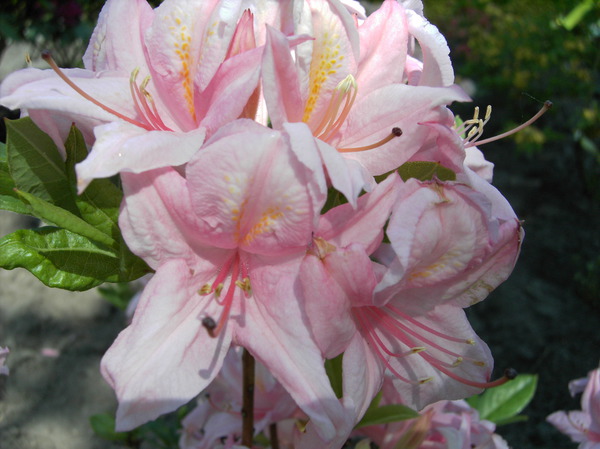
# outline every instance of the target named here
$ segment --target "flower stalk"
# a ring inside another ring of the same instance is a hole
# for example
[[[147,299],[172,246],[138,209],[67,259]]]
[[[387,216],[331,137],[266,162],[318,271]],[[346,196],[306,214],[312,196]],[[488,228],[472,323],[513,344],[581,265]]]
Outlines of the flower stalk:
[[[254,396],[255,374],[255,360],[248,350],[244,349],[242,358],[243,370],[243,391],[242,414],[243,423],[242,424],[242,445],[249,447],[252,447],[254,428]]]

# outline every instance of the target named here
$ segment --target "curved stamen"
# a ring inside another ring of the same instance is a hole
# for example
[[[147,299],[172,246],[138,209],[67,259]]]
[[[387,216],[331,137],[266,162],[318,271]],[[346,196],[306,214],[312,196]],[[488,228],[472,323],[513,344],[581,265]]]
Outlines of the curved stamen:
[[[333,92],[328,108],[319,124],[313,131],[313,135],[324,141],[336,132],[346,119],[357,96],[357,84],[355,78],[351,75],[347,75],[336,87]],[[344,105],[340,112],[342,104]]]
[[[338,148],[337,150],[340,152],[357,152],[369,150],[379,147],[387,143],[396,137],[400,137],[403,133],[399,127],[394,127],[389,135],[377,142],[373,144],[365,146],[350,148]]]
[[[551,101],[545,101],[543,107],[531,118],[522,124],[513,129],[499,135],[486,139],[480,141],[472,140],[465,144],[465,149],[473,146],[478,146],[493,142],[509,136],[518,132],[538,120],[546,111],[550,109],[553,105]]]
[[[87,100],[91,102],[105,111],[129,123],[147,130],[149,131],[154,129],[152,127],[136,120],[130,118],[107,106],[101,103],[81,89],[66,76],[57,65],[51,56],[49,52],[46,51],[42,53],[42,57],[58,75],[65,82],[79,94]]]

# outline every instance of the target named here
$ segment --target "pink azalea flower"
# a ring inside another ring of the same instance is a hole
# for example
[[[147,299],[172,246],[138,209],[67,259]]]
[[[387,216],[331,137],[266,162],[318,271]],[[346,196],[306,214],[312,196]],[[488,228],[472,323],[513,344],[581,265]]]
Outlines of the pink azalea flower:
[[[5,364],[6,358],[7,358],[10,351],[7,347],[5,348],[0,347],[0,375],[9,375],[9,369]]]
[[[77,167],[80,191],[94,178],[111,176],[121,171],[138,173],[162,166],[176,166],[186,163],[201,146],[206,136],[212,134],[222,125],[239,117],[258,84],[261,48],[252,49],[236,54],[229,51],[235,32],[247,34],[237,29],[242,12],[241,5],[222,0],[167,0],[154,10],[143,0],[109,0],[104,7],[84,58],[85,70],[73,69],[57,73],[50,70],[26,69],[7,77],[0,89],[0,100],[6,107],[23,109],[61,147],[73,122],[83,131],[87,143],[93,146],[89,157]],[[242,21],[240,26],[250,26]]]
[[[600,367],[589,373],[587,379],[580,379],[572,381],[569,386],[572,395],[583,391],[581,402],[582,410],[569,412],[559,411],[552,414],[547,417],[547,421],[554,425],[560,431],[570,437],[572,441],[579,443],[579,449],[600,449]]]
[[[382,449],[393,449],[399,447],[406,449],[508,449],[507,443],[495,432],[495,424],[489,421],[480,419],[478,412],[462,400],[450,401],[444,400],[432,404],[423,409],[419,418],[382,425],[363,427],[355,431],[356,435],[367,436]],[[391,378],[387,376],[383,387],[381,405],[396,404],[401,399],[392,384]]]
[[[452,127],[452,115],[445,106],[454,101],[464,101],[469,98],[456,87],[450,87],[453,81],[453,74],[445,41],[437,29],[416,13],[393,0],[386,0],[380,8],[359,25],[346,8],[335,0],[310,1],[311,27],[306,32],[312,39],[292,45],[286,36],[274,29],[269,29],[262,70],[264,93],[272,124],[277,130],[287,122],[304,122],[322,143],[333,146],[346,157],[362,163],[372,175],[379,175],[393,170],[417,154],[432,130],[424,123],[439,123]],[[415,36],[423,49],[426,61],[419,66],[420,80],[413,85],[407,74],[407,62]]]
[[[242,426],[241,410],[242,406],[242,369],[240,348],[232,348],[225,359],[222,370],[201,396],[195,409],[187,415],[183,422],[183,432],[179,443],[181,449],[212,449],[216,441],[222,438],[232,436],[234,441],[239,440]],[[283,420],[292,418],[297,415],[302,416],[296,404],[286,391],[273,377],[265,366],[258,362],[256,366],[256,383],[254,393],[254,423],[255,435],[265,431],[268,437],[268,426]]]
[[[103,359],[102,372],[118,395],[117,428],[122,430],[130,429],[188,402],[215,378],[232,343],[245,347],[268,368],[317,427],[319,435],[326,441],[334,437],[337,422],[344,412],[331,387],[324,369],[322,356],[306,324],[307,318],[298,298],[297,274],[326,196],[325,179],[318,150],[293,145],[294,138],[242,119],[221,129],[187,165],[185,178],[172,168],[157,169],[140,175],[122,173],[125,195],[120,225],[129,247],[157,271],[144,290],[130,326],[121,333]]]
[[[433,181],[424,183],[413,180],[394,188],[390,178],[385,181],[394,194],[384,194],[386,184],[381,184],[369,194],[359,198],[356,213],[347,205],[333,209],[324,215],[315,234],[315,255],[306,257],[302,267],[302,282],[307,312],[317,343],[328,359],[343,352],[344,404],[355,420],[345,424],[347,433],[361,417],[381,386],[385,369],[394,375],[394,384],[405,404],[418,410],[440,399],[461,399],[505,380],[489,382],[493,361],[488,347],[473,331],[462,309],[482,299],[510,273],[517,257],[522,236],[519,223],[507,203],[495,189],[476,175],[470,174],[479,192],[464,184]],[[390,211],[391,215],[386,232],[391,242],[377,247],[381,239],[381,220],[386,221]],[[320,444],[318,438],[308,430],[305,448]],[[353,236],[342,243],[334,239],[338,236]],[[371,261],[369,255],[379,261],[382,265]],[[366,207],[367,201],[379,206]]]

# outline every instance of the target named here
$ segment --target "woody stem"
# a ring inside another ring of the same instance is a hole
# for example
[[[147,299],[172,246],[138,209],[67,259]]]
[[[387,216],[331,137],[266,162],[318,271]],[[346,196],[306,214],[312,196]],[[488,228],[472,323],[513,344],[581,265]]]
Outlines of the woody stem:
[[[254,396],[255,374],[255,358],[244,348],[242,357],[243,371],[243,395],[242,410],[241,412],[243,421],[242,426],[242,445],[249,447],[252,447],[254,428],[253,429],[254,419]]]

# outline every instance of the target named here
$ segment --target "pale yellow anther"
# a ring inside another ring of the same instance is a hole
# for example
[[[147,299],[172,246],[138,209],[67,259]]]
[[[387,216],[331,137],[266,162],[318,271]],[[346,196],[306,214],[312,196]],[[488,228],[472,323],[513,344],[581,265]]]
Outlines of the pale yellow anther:
[[[352,90],[353,89],[358,89],[358,86],[356,80],[352,74],[349,74],[349,75],[339,82],[335,89],[336,90],[344,94],[345,94]]]
[[[224,287],[223,283],[221,283],[217,285],[215,289],[215,296],[218,297],[219,297]]]
[[[150,75],[147,75],[142,82],[140,86],[140,88],[145,94],[146,92],[146,88],[149,83],[151,79]]]
[[[457,367],[458,366],[463,362],[463,358],[461,357],[457,357],[457,358],[452,365],[453,367]]]
[[[418,383],[420,384],[424,384],[429,382],[433,380],[433,377],[426,377],[428,378],[419,379]]]
[[[486,364],[484,361],[473,361],[472,363],[477,366],[483,367],[487,365]]]
[[[250,280],[247,276],[242,280],[236,280],[235,282],[236,286],[237,286],[243,290],[246,294],[251,294],[251,289]]]
[[[140,69],[141,68],[137,67],[131,72],[130,79],[130,83],[135,83],[136,80],[139,73]]]
[[[466,343],[471,345],[475,345],[475,343],[476,343],[474,339],[469,339],[465,340]]]
[[[212,289],[211,285],[207,283],[208,284],[203,285],[198,291],[198,294],[202,295],[206,295],[210,293],[211,293]]]
[[[414,353],[418,353],[422,352],[426,350],[426,347],[425,347],[419,346],[421,347],[415,347],[411,348],[411,352]]]

